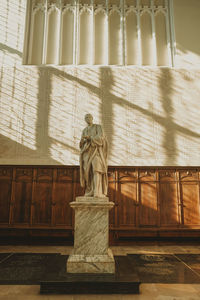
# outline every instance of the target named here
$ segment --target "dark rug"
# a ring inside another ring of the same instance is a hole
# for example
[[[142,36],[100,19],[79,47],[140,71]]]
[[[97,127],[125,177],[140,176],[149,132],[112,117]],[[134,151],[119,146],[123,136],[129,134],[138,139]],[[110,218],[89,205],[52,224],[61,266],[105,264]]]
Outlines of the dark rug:
[[[130,281],[135,279],[135,274],[137,274],[140,282],[145,283],[200,283],[200,255],[184,254],[169,255],[139,254],[132,254],[125,256],[115,256],[116,268],[115,281],[119,277],[125,280]],[[0,284],[26,284],[30,285],[35,284],[40,284],[41,281],[65,281],[69,279],[69,274],[66,274],[66,261],[68,256],[56,253],[52,254],[42,253],[37,254],[33,253],[0,253]],[[107,281],[113,280],[113,276],[107,276]],[[89,275],[87,276],[84,275],[86,281],[91,279]],[[96,280],[102,280],[102,276],[96,276]],[[79,277],[83,280],[83,275]]]

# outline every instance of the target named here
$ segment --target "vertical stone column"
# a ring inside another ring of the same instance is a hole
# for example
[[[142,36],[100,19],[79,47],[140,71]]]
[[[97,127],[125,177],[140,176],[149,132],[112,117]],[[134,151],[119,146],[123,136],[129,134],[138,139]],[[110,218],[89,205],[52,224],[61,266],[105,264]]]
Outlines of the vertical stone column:
[[[69,257],[67,261],[67,272],[72,273],[115,273],[115,264],[113,255],[111,249],[109,249],[109,211],[114,205],[114,203],[109,201],[107,197],[103,198],[91,197],[77,197],[75,202],[71,202],[70,205],[75,211],[75,219],[74,242],[74,248],[72,253]]]

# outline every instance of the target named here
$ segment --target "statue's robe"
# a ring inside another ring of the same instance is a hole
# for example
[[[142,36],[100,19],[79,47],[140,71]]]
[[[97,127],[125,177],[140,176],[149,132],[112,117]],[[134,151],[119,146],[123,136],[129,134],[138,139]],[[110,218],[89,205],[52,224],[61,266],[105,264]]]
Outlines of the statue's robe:
[[[103,132],[101,125],[94,124],[89,126],[84,129],[82,133],[82,137],[86,136],[90,136],[90,141],[85,141],[84,143],[80,143],[81,152],[80,155],[80,180],[81,186],[86,189],[85,194],[87,196],[94,196],[94,172],[99,172],[102,176],[101,175],[102,195],[107,195],[108,182],[107,173],[107,157],[108,149],[107,140]]]

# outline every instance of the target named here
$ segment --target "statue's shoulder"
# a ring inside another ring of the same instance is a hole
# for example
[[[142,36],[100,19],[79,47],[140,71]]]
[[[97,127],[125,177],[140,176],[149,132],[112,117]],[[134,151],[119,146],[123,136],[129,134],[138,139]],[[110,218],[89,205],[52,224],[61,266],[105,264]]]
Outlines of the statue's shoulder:
[[[99,124],[92,124],[99,128],[103,127]]]

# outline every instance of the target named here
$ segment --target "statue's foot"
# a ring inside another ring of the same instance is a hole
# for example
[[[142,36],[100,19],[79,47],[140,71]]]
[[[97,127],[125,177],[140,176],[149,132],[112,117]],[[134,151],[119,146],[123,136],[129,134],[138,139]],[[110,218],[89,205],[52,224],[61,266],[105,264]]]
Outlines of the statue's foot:
[[[94,197],[103,198],[105,198],[107,196],[103,194],[94,194]]]
[[[88,192],[87,194],[86,192],[84,196],[87,197],[93,197],[93,192]]]

